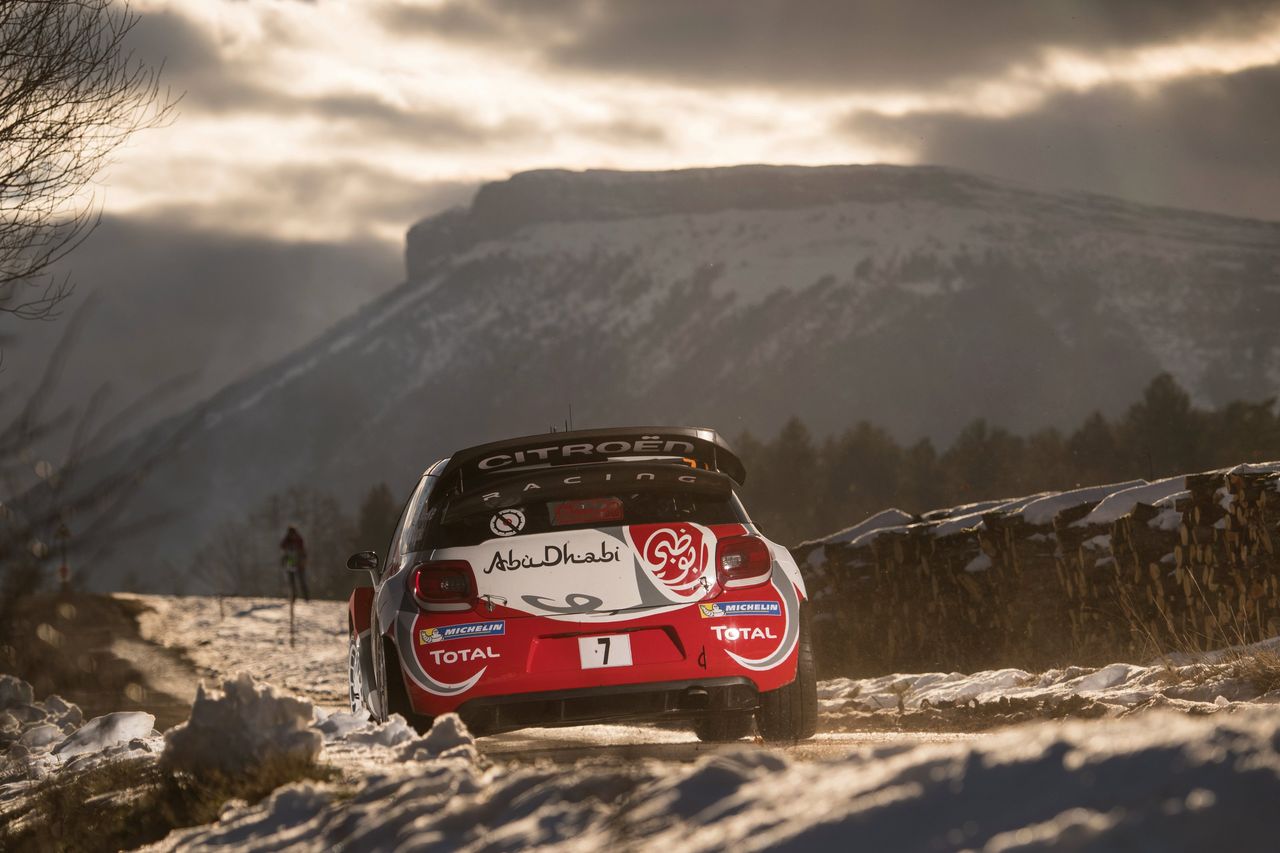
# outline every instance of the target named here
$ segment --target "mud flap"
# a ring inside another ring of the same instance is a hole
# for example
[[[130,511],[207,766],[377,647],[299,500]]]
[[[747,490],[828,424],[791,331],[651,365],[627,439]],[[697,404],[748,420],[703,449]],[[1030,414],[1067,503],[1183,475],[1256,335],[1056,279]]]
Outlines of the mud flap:
[[[350,623],[357,634],[368,632],[370,625],[372,605],[374,597],[374,589],[370,587],[360,587],[353,590],[349,599],[349,613]]]

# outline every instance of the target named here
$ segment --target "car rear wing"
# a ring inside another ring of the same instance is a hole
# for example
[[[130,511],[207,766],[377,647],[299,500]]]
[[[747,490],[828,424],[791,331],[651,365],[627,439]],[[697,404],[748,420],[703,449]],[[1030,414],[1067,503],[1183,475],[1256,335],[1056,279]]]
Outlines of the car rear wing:
[[[514,474],[520,471],[622,459],[669,459],[725,474],[739,484],[745,482],[745,469],[740,459],[714,429],[675,427],[625,427],[605,429],[569,431],[530,436],[489,443],[458,451],[452,455],[439,475],[443,493],[471,492],[493,476]]]

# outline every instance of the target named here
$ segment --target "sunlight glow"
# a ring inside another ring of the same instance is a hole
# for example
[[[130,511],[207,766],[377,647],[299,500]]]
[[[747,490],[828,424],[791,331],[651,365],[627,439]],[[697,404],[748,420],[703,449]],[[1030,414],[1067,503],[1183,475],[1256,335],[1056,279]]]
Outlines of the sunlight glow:
[[[541,167],[656,169],[763,162],[809,164],[911,160],[911,152],[837,131],[842,117],[860,109],[892,116],[919,111],[956,111],[999,118],[1032,108],[1054,94],[1112,84],[1148,86],[1192,74],[1221,73],[1280,62],[1280,27],[1245,41],[1187,43],[1115,54],[1047,53],[1041,62],[974,85],[934,91],[815,93],[753,89],[714,90],[545,70],[519,50],[482,49],[423,38],[390,38],[375,19],[376,4],[343,0],[321,3],[138,0],[137,11],[175,13],[215,44],[218,66],[184,81],[188,94],[172,126],[137,135],[102,181],[111,212],[175,209],[215,226],[287,236],[335,239],[366,233],[397,240],[413,218],[401,205],[379,209],[379,194],[405,194],[438,181],[481,181]],[[323,187],[306,189],[309,170],[319,175],[335,164],[358,167],[347,182],[329,176]]]

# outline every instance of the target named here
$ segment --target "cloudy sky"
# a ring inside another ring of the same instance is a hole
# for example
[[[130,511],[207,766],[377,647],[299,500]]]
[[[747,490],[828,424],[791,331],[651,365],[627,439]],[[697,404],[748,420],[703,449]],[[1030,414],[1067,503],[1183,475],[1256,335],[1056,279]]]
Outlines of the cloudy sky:
[[[97,336],[87,346],[113,348],[96,362],[120,383],[155,381],[144,365],[206,369],[195,396],[293,347],[397,279],[402,233],[415,219],[468,199],[478,182],[538,167],[656,169],[758,162],[812,164],[875,162],[947,164],[1042,186],[1085,189],[1156,203],[1280,219],[1280,0],[648,0],[131,0],[140,17],[132,39],[138,58],[165,63],[164,82],[183,97],[171,125],[136,135],[94,187],[112,226],[73,258],[72,271],[86,292],[99,292]],[[139,316],[187,345],[174,361],[171,346],[130,334]]]
[[[413,218],[463,198],[475,182],[537,167],[650,169],[752,162],[820,164],[876,161],[957,165],[1043,185],[1083,188],[1164,203],[1280,219],[1280,3],[1249,0],[965,0],[420,0],[247,0],[133,0],[142,17],[135,35],[140,56],[166,62],[168,84],[185,94],[173,126],[140,135],[105,178],[112,211],[166,214],[197,225],[291,238],[345,239],[360,235],[397,241]]]

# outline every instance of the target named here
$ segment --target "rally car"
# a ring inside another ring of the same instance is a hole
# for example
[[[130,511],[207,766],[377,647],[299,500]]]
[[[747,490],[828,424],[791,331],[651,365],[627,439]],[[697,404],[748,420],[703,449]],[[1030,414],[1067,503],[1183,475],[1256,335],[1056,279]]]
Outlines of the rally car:
[[[570,431],[506,440],[462,450],[428,468],[408,502],[384,558],[368,551],[351,556],[348,567],[371,574],[374,586],[355,589],[349,600],[349,695],[353,711],[365,707],[376,720],[399,713],[424,731],[438,715],[456,711],[476,733],[486,734],[533,726],[573,725],[611,721],[689,720],[702,740],[732,740],[748,735],[754,725],[765,740],[807,739],[816,732],[816,687],[803,579],[787,549],[767,539],[749,518],[734,490],[746,477],[741,461],[713,429],[657,427]]]

